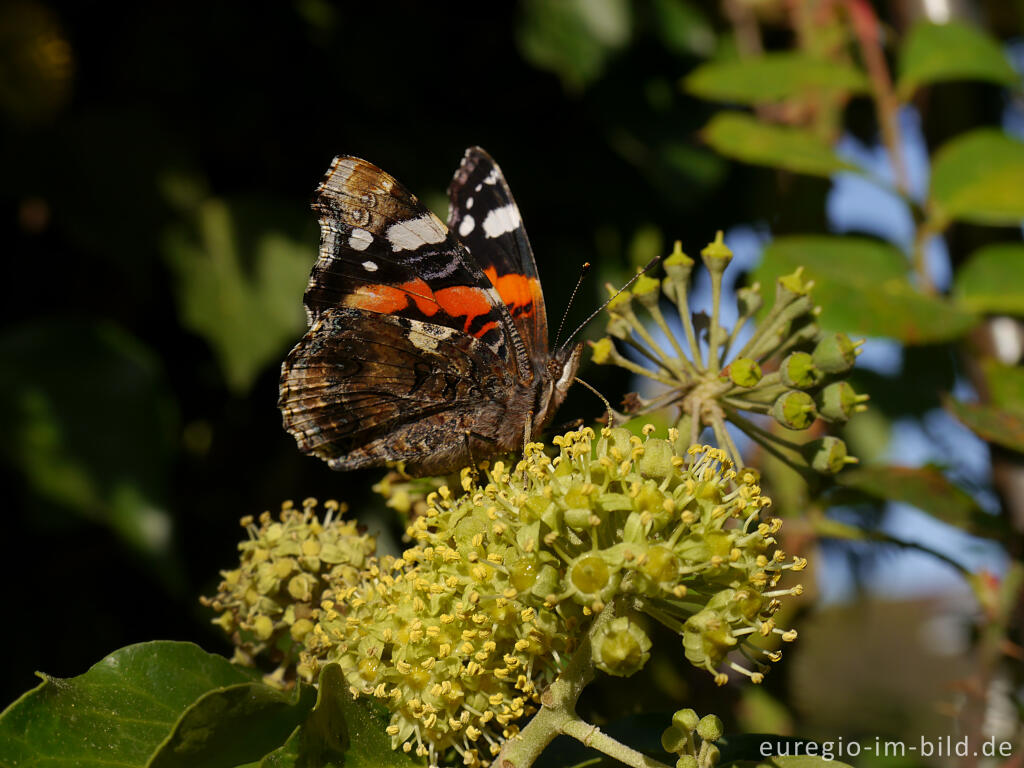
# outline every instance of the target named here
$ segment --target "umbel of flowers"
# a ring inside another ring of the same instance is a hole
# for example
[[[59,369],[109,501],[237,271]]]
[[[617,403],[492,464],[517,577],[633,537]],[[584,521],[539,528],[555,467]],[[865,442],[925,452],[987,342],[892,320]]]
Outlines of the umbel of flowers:
[[[719,320],[723,274],[733,256],[719,234],[700,254],[711,278],[712,304],[710,318],[692,314],[688,296],[694,262],[676,241],[674,251],[662,262],[666,276],[660,281],[645,275],[609,303],[608,335],[592,345],[594,363],[616,365],[659,384],[663,391],[648,400],[632,393],[623,404],[629,414],[643,414],[670,407],[677,409],[676,424],[686,445],[696,442],[703,427],[711,427],[718,444],[737,465],[742,465],[740,454],[724,425],[730,421],[765,449],[803,473],[834,474],[856,459],[847,455],[846,443],[833,435],[809,441],[789,439],[752,421],[745,414],[770,416],[783,430],[804,431],[818,421],[842,425],[856,412],[866,409],[867,396],[857,394],[845,379],[854,364],[862,342],[853,342],[844,334],[824,333],[815,320],[820,312],[811,297],[812,281],[804,280],[801,268],[776,280],[774,303],[742,344],[742,329],[760,313],[763,302],[759,283],[737,291],[738,322],[729,330]],[[614,339],[632,349],[645,363],[641,364],[618,352]],[[671,326],[661,308],[665,303],[676,317]],[[669,347],[655,339],[656,332],[663,335]]]
[[[698,446],[679,452],[676,431],[660,440],[648,426],[642,438],[622,429],[604,429],[599,438],[588,427],[556,438],[550,453],[532,443],[514,469],[499,460],[476,476],[466,469],[458,496],[445,486],[429,496],[426,511],[408,526],[412,546],[399,558],[370,559],[357,580],[344,578],[328,587],[308,633],[299,672],[311,677],[322,663],[339,662],[355,695],[377,699],[393,713],[388,728],[394,747],[428,757],[433,766],[447,749],[457,750],[466,765],[485,765],[517,731],[517,723],[540,705],[539,693],[559,676],[585,636],[595,666],[612,675],[629,676],[644,666],[651,643],[636,618],[642,612],[678,632],[684,657],[724,684],[729,668],[759,683],[770,661],[778,659],[777,640],[793,640],[796,633],[776,627],[773,617],[784,596],[800,592],[800,587],[777,588],[784,571],[804,568],[803,559],[788,560],[775,544],[780,521],[765,515],[770,501],[762,495],[753,472],[737,472],[722,450]],[[611,608],[613,621],[595,623],[596,618]]]

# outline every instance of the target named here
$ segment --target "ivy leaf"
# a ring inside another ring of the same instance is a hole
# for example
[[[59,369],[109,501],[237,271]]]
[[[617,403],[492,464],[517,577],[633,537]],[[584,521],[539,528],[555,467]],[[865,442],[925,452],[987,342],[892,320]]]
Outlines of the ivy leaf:
[[[281,232],[268,229],[265,217],[242,206],[231,207],[221,199],[209,199],[196,208],[194,234],[182,229],[169,231],[163,249],[176,278],[176,295],[183,324],[207,340],[215,352],[229,386],[236,394],[243,394],[267,365],[279,362],[290,345],[297,341],[305,325],[301,298],[313,260],[313,249]]]
[[[987,359],[981,362],[983,373],[992,404],[999,408],[1024,416],[1024,367],[1007,365],[993,359]]]
[[[189,643],[158,641],[125,647],[104,658],[84,674],[67,680],[43,675],[44,683],[24,695],[0,715],[0,764],[11,768],[73,765],[79,768],[108,768],[112,765],[196,768],[239,765],[257,759],[282,742],[312,706],[311,687],[305,686],[294,695],[271,689],[225,659]]]
[[[11,328],[0,337],[0,358],[15,375],[0,378],[0,429],[4,436],[0,452],[22,474],[36,495],[93,521],[109,525],[126,543],[152,557],[168,553],[171,522],[165,506],[170,467],[175,446],[177,414],[159,362],[152,351],[114,325],[73,321],[54,321]]]
[[[959,420],[984,440],[991,442],[1012,450],[1024,453],[1024,415],[988,405],[965,403],[949,397],[944,400],[944,406]]]
[[[517,31],[517,40],[522,56],[535,67],[557,73],[567,90],[579,91],[600,77],[610,56],[628,43],[631,33],[632,13],[628,0],[529,0],[522,4]]]
[[[953,294],[958,304],[974,312],[996,314],[1024,315],[1024,245],[1017,243],[1006,243],[986,246],[972,254],[957,272],[954,283]]]
[[[839,171],[859,172],[857,168],[842,160],[829,145],[807,130],[764,123],[745,113],[727,111],[716,114],[701,132],[702,138],[714,149],[725,156],[748,163],[767,166],[815,176],[828,177]]]
[[[895,248],[882,242],[856,237],[796,236],[776,239],[765,248],[762,263],[753,276],[764,286],[772,286],[776,278],[803,266],[807,277],[814,280],[813,299],[824,309],[818,321],[825,329],[867,336],[895,338],[909,344],[925,344],[954,339],[965,333],[977,320],[976,316],[941,298],[922,294],[908,281],[906,257]]]
[[[980,80],[1011,87],[1018,83],[1019,79],[997,41],[973,27],[955,22],[940,24],[920,22],[911,29],[900,50],[897,90],[900,99],[905,101],[910,99],[916,89],[924,85],[942,81],[967,80]]]
[[[1024,218],[1024,144],[995,129],[979,129],[956,138],[939,149],[933,163],[930,196],[931,216],[942,227],[952,219],[984,225],[1018,225]]]
[[[704,99],[750,105],[780,101],[813,93],[844,91],[850,93],[862,93],[869,90],[869,82],[861,71],[850,65],[816,58],[802,53],[786,52],[705,64],[699,67],[682,81],[684,89],[694,95]]]
[[[878,499],[907,503],[941,521],[975,535],[997,538],[1006,533],[992,516],[985,514],[970,494],[954,484],[936,467],[875,466],[845,470],[836,479],[838,484],[846,488],[854,489]]]

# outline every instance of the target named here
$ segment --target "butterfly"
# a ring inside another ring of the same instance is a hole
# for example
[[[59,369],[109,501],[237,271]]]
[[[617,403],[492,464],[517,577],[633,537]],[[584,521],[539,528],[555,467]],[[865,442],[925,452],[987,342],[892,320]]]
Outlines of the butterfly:
[[[303,452],[323,458],[333,469],[347,470],[401,461],[411,475],[443,474],[496,454],[518,450],[542,431],[564,399],[578,369],[583,344],[549,349],[545,304],[534,257],[515,202],[500,168],[483,149],[468,149],[448,189],[450,208],[446,225],[389,174],[367,161],[351,156],[336,157],[315,194],[312,207],[319,216],[321,235],[319,254],[303,298],[309,328],[282,364],[279,405],[285,426]]]

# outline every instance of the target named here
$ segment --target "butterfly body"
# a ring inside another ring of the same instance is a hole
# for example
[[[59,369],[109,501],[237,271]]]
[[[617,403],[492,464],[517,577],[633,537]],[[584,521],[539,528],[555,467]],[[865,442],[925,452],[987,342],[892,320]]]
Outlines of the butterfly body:
[[[448,190],[452,206],[446,226],[397,181],[369,162],[348,156],[336,157],[312,203],[320,218],[321,246],[304,298],[309,329],[282,365],[280,406],[285,425],[303,451],[324,458],[332,468],[344,470],[402,460],[410,474],[441,474],[494,454],[522,448],[524,436],[535,437],[549,423],[572,383],[581,355],[581,345],[549,352],[545,307],[533,257],[516,205],[498,167],[482,149],[469,149]]]

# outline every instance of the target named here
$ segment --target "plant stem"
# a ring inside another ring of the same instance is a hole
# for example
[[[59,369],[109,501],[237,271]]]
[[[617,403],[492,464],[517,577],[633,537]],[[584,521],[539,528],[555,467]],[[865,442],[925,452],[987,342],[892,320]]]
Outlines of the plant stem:
[[[555,736],[562,734],[568,735],[634,768],[670,768],[664,764],[649,758],[603,733],[596,727],[580,719],[574,709],[583,689],[593,678],[595,672],[592,638],[615,618],[617,606],[613,601],[599,614],[566,667],[555,681],[541,696],[541,708],[520,733],[506,742],[493,764],[497,768],[529,768]]]

